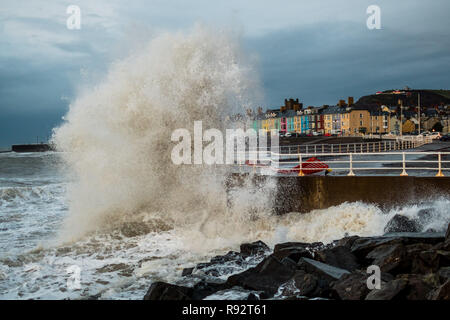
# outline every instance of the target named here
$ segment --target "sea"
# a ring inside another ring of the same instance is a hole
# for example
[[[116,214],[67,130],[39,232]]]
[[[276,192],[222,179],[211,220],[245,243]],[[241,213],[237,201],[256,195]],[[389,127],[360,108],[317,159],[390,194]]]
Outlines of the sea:
[[[245,53],[239,35],[197,25],[187,31],[158,33],[125,57],[113,62],[102,79],[93,83],[88,79],[79,89],[59,127],[54,128],[51,140],[57,151],[38,153],[0,153],[0,299],[142,299],[154,280],[191,286],[203,276],[204,270],[194,270],[192,277],[182,277],[182,270],[232,250],[238,251],[241,243],[261,240],[271,247],[278,243],[292,241],[329,243],[348,235],[371,236],[383,234],[386,224],[396,213],[414,218],[424,209],[431,213],[421,228],[442,231],[448,224],[450,199],[436,197],[385,211],[374,205],[358,202],[341,204],[337,206],[302,214],[294,212],[280,216],[272,212],[272,196],[277,186],[272,182],[253,184],[250,175],[239,187],[227,188],[227,181],[231,168],[199,164],[176,165],[173,161],[174,133],[189,135],[196,121],[202,121],[203,130],[212,129],[223,131],[236,125],[236,114],[242,114],[249,108],[256,108],[261,101],[260,85],[252,56]],[[240,266],[230,266],[218,277],[223,279],[258,263],[256,258]],[[209,298],[242,299],[242,291],[231,291]]]

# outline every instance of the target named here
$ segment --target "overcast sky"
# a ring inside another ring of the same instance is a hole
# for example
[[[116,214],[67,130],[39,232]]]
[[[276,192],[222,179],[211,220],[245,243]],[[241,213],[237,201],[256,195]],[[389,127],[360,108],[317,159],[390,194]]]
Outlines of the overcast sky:
[[[102,76],[110,62],[125,55],[139,40],[162,30],[178,30],[188,28],[198,22],[219,27],[232,28],[242,33],[242,42],[249,53],[258,57],[258,72],[261,76],[265,97],[265,108],[281,105],[284,98],[297,97],[307,105],[335,104],[339,99],[349,96],[359,97],[380,90],[404,87],[450,89],[450,2],[446,0],[425,1],[421,0],[356,0],[342,1],[332,0],[252,1],[208,0],[172,1],[168,0],[86,1],[3,0],[0,9],[0,148],[15,143],[35,142],[37,136],[45,140],[67,110],[68,105],[82,85],[94,82]],[[66,25],[68,5],[78,5],[81,10],[81,30],[67,30]],[[374,4],[381,8],[381,30],[369,30],[366,25],[368,6]]]

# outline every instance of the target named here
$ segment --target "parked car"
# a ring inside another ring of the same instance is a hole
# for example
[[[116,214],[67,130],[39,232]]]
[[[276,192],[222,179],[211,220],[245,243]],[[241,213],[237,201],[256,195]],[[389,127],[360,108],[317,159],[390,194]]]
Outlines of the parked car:
[[[440,132],[433,132],[428,135],[428,136],[432,138],[433,139],[440,139],[442,135],[441,134]]]
[[[446,134],[442,136],[441,136],[439,140],[442,141],[450,141],[450,134]]]

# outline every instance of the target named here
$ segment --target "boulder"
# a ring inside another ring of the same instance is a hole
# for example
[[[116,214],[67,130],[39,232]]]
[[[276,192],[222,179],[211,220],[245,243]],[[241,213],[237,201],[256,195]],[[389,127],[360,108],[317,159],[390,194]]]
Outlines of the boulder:
[[[341,246],[351,248],[354,242],[358,239],[359,239],[359,236],[347,236],[335,242],[336,244],[336,246]]]
[[[260,300],[260,299],[259,295],[258,295],[254,293],[250,293],[247,298],[246,300],[253,301]]]
[[[295,287],[300,295],[310,297],[314,297],[321,296],[321,289],[319,286],[319,278],[313,274],[309,274],[304,271],[297,271],[294,277],[294,283]]]
[[[364,264],[369,263],[366,260],[366,256],[373,250],[382,245],[392,245],[397,244],[403,242],[401,238],[393,237],[366,237],[355,240],[351,248],[351,252]]]
[[[224,281],[215,282],[207,281],[200,281],[199,283],[195,284],[190,292],[190,299],[195,300],[201,300],[208,296],[224,289],[226,289],[226,286],[224,285]]]
[[[444,233],[410,233],[406,232],[404,233],[395,233],[385,234],[384,236],[376,237],[362,237],[355,240],[351,248],[352,252],[357,258],[361,260],[365,260],[366,255],[371,251],[377,247],[381,245],[390,245],[400,243],[405,245],[416,244],[418,243],[435,245],[443,241],[444,241]]]
[[[311,252],[304,248],[298,247],[285,247],[273,252],[273,256],[280,260],[285,259],[283,258],[288,258],[297,263],[302,257],[313,258],[313,256]]]
[[[230,276],[226,282],[227,287],[239,286],[245,289],[265,292],[269,297],[276,293],[278,289],[282,284],[291,279],[295,272],[295,269],[282,263],[282,262],[272,255],[266,258],[254,268],[251,268],[241,273]]]
[[[352,253],[350,248],[345,246],[334,246],[336,247],[326,249],[316,252],[315,256],[316,260],[318,260],[324,263],[332,266],[350,271],[353,271],[360,268],[360,266],[355,255]]]
[[[335,267],[315,260],[307,258],[301,258],[298,264],[298,269],[317,276],[319,278],[326,280],[330,282],[334,281],[340,278],[345,274],[351,273],[347,270]]]
[[[404,279],[396,279],[382,285],[380,289],[374,289],[369,292],[365,299],[366,300],[394,300],[402,298],[402,294],[405,290],[407,286],[408,281]]]
[[[436,289],[431,292],[430,293],[428,297],[431,300],[450,300],[450,280],[447,280],[447,281]]]
[[[192,293],[192,288],[184,287],[170,284],[162,282],[154,282],[150,287],[144,297],[144,300],[190,300],[190,296]]]
[[[191,275],[194,269],[193,267],[189,268],[185,268],[182,270],[182,274],[183,278],[185,276]]]
[[[407,260],[410,264],[410,268],[409,272],[416,274],[424,274],[436,271],[439,267],[439,261],[437,256],[432,249],[432,246],[429,244],[423,244],[419,243],[415,244],[406,246],[406,250]]]
[[[196,266],[195,270],[201,270],[205,274],[209,276],[218,277],[228,274],[233,273],[240,269],[245,262],[244,257],[238,252],[233,251],[229,251],[227,254],[213,257],[210,262],[200,263]]]
[[[399,279],[406,280],[407,284],[403,292],[402,293],[404,297],[401,297],[407,300],[426,300],[428,296],[434,287],[439,284],[438,275],[432,274],[426,276],[415,274],[406,274],[399,276]]]
[[[312,252],[319,249],[324,247],[324,244],[321,242],[308,243],[298,242],[288,242],[284,243],[276,244],[274,248],[274,253],[278,252],[280,250],[288,248],[295,249],[293,248],[299,249],[303,249]]]
[[[252,243],[247,243],[241,244],[240,248],[240,252],[243,256],[258,255],[263,255],[271,249],[263,242],[261,241],[257,241]]]
[[[379,266],[381,271],[390,273],[395,274],[403,271],[407,267],[406,254],[406,250],[404,246],[400,243],[393,244],[381,245],[377,247],[367,254],[366,258],[370,263],[370,264]]]
[[[333,284],[332,288],[337,294],[340,299],[345,300],[364,300],[367,295],[370,291],[367,285],[368,274],[360,271],[349,274],[345,274]]]
[[[397,232],[419,232],[420,230],[420,226],[418,222],[403,215],[396,214],[387,224],[384,229],[385,234],[386,233]]]
[[[437,272],[437,274],[439,278],[441,283],[445,283],[446,281],[450,279],[450,267],[442,267],[444,268],[440,268]]]

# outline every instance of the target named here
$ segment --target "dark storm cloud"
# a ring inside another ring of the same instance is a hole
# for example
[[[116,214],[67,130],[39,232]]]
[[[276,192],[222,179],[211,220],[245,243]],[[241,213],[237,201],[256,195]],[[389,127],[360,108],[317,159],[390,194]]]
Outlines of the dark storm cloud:
[[[307,105],[335,104],[338,99],[352,96],[356,98],[379,90],[409,86],[415,88],[450,88],[450,45],[448,12],[450,8],[449,0],[436,0],[429,2],[418,0],[377,0],[382,10],[381,21],[382,29],[370,31],[366,27],[366,6],[374,4],[372,0],[358,0],[338,1],[333,0],[305,1],[296,0],[222,1],[199,0],[187,2],[177,1],[146,1],[136,0],[131,3],[115,1],[78,1],[82,11],[82,29],[76,31],[66,30],[66,1],[43,2],[45,1],[5,1],[0,12],[0,110],[0,147],[18,142],[33,141],[37,135],[45,137],[65,112],[79,85],[84,81],[83,72],[103,74],[109,61],[125,54],[136,35],[163,29],[176,30],[191,26],[198,21],[221,27],[235,27],[244,33],[243,42],[249,53],[259,55],[260,63],[258,72],[261,76],[266,98],[264,107],[279,106],[287,97],[299,97]]]
[[[426,34],[419,37],[415,34],[385,29],[371,31],[355,23],[329,23],[320,25],[280,31],[249,40],[249,46],[261,55],[261,67],[264,85],[269,103],[277,107],[285,97],[298,97],[308,105],[333,104],[340,98],[351,96],[359,97],[380,90],[408,86],[418,88],[450,88],[450,76],[444,69],[450,65],[450,39],[441,35]]]

